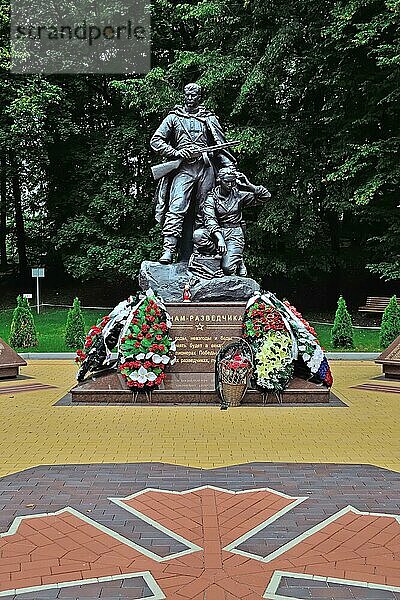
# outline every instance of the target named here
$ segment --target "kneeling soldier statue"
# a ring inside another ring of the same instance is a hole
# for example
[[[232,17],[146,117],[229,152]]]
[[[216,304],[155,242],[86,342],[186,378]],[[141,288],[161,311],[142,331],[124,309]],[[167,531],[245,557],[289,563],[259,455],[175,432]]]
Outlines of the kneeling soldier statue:
[[[265,201],[272,196],[265,187],[252,185],[245,175],[236,171],[234,165],[219,169],[217,181],[218,185],[207,195],[202,207],[202,215],[204,226],[195,230],[193,236],[193,240],[195,249],[189,263],[189,268],[193,274],[208,278],[229,275],[247,276],[247,270],[243,260],[244,242],[243,219],[242,212],[243,208]],[[219,258],[221,269],[213,271],[204,268],[205,264],[202,258],[209,257]]]

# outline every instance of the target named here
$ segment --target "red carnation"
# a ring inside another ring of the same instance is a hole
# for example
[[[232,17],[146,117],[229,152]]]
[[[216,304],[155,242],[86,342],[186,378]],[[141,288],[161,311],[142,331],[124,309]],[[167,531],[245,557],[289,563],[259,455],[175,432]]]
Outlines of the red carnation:
[[[145,339],[150,339],[148,340],[152,339],[153,335],[151,333],[147,333],[145,337],[147,338]]]
[[[137,341],[137,343],[136,341],[134,345],[135,347],[136,348],[140,348],[140,344],[141,345],[139,341]]]
[[[155,337],[157,341],[161,341],[163,337],[163,336],[159,334],[158,333]]]

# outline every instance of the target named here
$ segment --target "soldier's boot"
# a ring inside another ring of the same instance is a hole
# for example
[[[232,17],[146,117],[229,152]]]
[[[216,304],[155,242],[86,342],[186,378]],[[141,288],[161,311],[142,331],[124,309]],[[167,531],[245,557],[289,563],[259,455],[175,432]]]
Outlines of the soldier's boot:
[[[178,240],[178,238],[174,236],[165,236],[164,238],[163,253],[159,259],[160,264],[172,264],[176,251]]]
[[[246,277],[247,275],[247,269],[243,260],[239,263],[237,272],[238,276],[242,277]]]

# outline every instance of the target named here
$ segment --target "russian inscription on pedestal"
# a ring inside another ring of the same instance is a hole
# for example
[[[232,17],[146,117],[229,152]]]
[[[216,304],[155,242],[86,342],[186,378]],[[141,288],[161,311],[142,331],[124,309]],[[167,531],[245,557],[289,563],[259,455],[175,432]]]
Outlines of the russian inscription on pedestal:
[[[191,372],[214,373],[215,358],[220,348],[241,337],[242,316],[245,308],[245,303],[189,303],[185,306],[181,303],[167,303],[167,309],[171,316],[172,322],[171,334],[176,340],[177,351],[176,355],[177,361],[173,369],[176,372]]]

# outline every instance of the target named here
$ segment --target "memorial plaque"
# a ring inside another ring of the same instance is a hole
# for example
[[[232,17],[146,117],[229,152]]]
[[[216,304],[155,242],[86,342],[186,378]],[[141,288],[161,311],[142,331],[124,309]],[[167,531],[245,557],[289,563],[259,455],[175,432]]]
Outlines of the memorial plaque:
[[[192,303],[168,303],[166,306],[172,320],[171,336],[175,338],[177,347],[177,361],[174,367],[174,372],[187,373],[214,373],[215,358],[220,348],[241,337],[242,317],[247,303]]]

